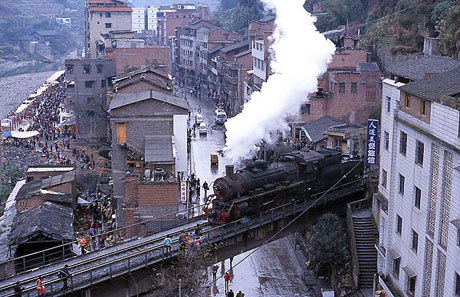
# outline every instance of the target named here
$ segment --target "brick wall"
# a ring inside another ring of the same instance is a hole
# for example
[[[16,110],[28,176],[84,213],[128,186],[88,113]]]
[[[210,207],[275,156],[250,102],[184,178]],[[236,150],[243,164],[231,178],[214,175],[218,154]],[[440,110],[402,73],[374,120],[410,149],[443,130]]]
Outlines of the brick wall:
[[[231,32],[221,28],[219,28],[215,30],[208,33],[208,42],[210,45],[214,43],[226,43],[231,44],[235,41],[242,41],[242,36],[236,33]],[[213,47],[208,45],[209,49]]]
[[[400,107],[401,111],[405,112],[416,118],[425,122],[429,124],[430,123],[431,105],[431,101],[425,100],[426,108],[426,114],[424,115],[421,114],[421,107],[422,101],[423,99],[410,95],[409,96],[409,107],[406,107],[405,100],[406,93],[402,92],[401,91],[400,98]]]
[[[140,67],[148,65],[147,61],[156,60],[159,65],[159,69],[167,73],[167,74],[171,74],[170,69],[170,63],[169,48],[166,46],[156,46],[158,47],[138,48],[107,49],[105,56],[114,60],[116,65],[117,76],[123,74],[123,69],[125,66],[134,67]]]
[[[136,82],[130,85],[125,86],[117,90],[118,93],[137,93],[145,91],[152,89],[158,91],[165,91],[165,90],[152,83],[151,83],[144,80]]]
[[[366,50],[362,49],[346,49],[344,50],[336,50],[332,60],[328,65],[328,70],[341,70],[345,69],[350,70],[356,70],[357,63],[363,62],[367,62],[367,54]]]
[[[52,191],[58,192],[62,192],[68,194],[74,194],[73,191],[73,187],[72,182],[68,182],[68,183],[61,184],[53,187],[48,188],[47,190]]]
[[[42,204],[45,202],[43,198],[40,196],[32,196],[27,199],[23,199],[19,200],[16,201],[16,209],[19,213],[31,208]]]
[[[179,188],[177,183],[150,183],[146,184],[138,184],[138,207],[149,206],[176,206],[178,203]]]

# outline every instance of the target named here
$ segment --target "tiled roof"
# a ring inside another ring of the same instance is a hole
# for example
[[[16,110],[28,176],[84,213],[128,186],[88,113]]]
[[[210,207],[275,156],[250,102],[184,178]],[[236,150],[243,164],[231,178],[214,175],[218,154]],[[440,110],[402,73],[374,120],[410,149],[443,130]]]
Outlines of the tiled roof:
[[[222,52],[227,53],[237,49],[245,47],[249,47],[249,41],[247,40],[243,41],[240,42],[236,43],[235,43],[229,46],[225,47],[221,49]]]
[[[358,63],[358,71],[376,72],[380,71],[379,70],[378,64],[374,63],[364,62],[366,63]]]
[[[133,94],[125,94],[115,93],[109,107],[110,110],[122,107],[131,104],[139,102],[146,100],[157,100],[188,110],[188,106],[186,101],[182,98],[171,95],[168,93],[151,90],[142,92]]]
[[[145,162],[158,163],[173,163],[174,159],[172,147],[172,135],[145,135]]]
[[[322,140],[327,138],[328,137],[322,133],[326,131],[330,128],[330,127],[343,124],[346,124],[346,122],[342,120],[334,118],[327,116],[325,116],[309,123],[303,124],[302,126],[307,130],[311,142],[316,143]]]
[[[219,45],[214,47],[208,51],[210,53],[208,54],[213,54],[217,52],[221,49],[225,47],[221,45]]]
[[[460,66],[454,69],[434,76],[433,77],[417,80],[400,87],[399,89],[402,91],[421,98],[432,101],[437,101],[443,96],[458,96],[460,93]]]
[[[34,234],[41,233],[55,240],[73,240],[74,236],[73,219],[73,212],[72,208],[66,207],[49,202],[45,202],[45,203],[27,210],[15,216],[12,229],[8,238],[10,244],[19,244],[27,242]]]
[[[132,8],[128,7],[124,7],[120,6],[121,7],[115,6],[110,7],[100,6],[91,6],[90,8],[89,6],[89,11],[94,12],[132,12]]]
[[[251,54],[252,52],[252,50],[250,49],[248,50],[247,50],[236,55],[235,54],[235,58],[239,58],[248,54]]]
[[[25,184],[19,191],[16,197],[16,200],[26,199],[31,196],[41,194],[41,190],[45,190],[55,186],[74,181],[75,179],[75,171],[69,171],[71,172],[66,172],[62,174],[47,178],[38,180],[34,180]]]
[[[388,73],[390,73],[407,78],[411,80],[416,80],[425,78],[425,74],[436,74],[445,72],[453,69],[460,66],[460,60],[454,59],[449,57],[441,56],[423,56],[416,59],[412,59],[404,61],[395,61],[387,64],[385,68]]]

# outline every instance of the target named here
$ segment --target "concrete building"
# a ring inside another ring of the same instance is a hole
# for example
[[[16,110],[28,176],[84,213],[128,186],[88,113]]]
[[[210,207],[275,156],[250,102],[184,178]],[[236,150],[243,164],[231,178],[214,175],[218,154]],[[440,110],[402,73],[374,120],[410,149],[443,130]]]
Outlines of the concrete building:
[[[357,157],[361,158],[365,156],[366,142],[366,138],[367,134],[366,130],[366,126],[349,124],[343,124],[341,125],[336,125],[328,128],[328,129],[322,133],[327,136],[327,148],[341,151],[343,155],[350,157]]]
[[[113,194],[117,204],[117,212],[118,222],[122,224],[135,220],[139,220],[147,216],[154,217],[172,210],[177,210],[179,203],[179,177],[187,174],[187,128],[188,106],[184,99],[172,95],[166,92],[151,89],[146,91],[134,93],[115,93],[110,105],[112,140],[112,175],[114,182]],[[174,206],[171,205],[171,201],[175,201]],[[166,187],[157,187],[164,184]],[[146,189],[141,193],[141,188]],[[136,179],[131,180],[134,175]],[[146,200],[140,203],[142,199]]]
[[[127,6],[125,2],[118,0],[85,0],[85,58],[97,58],[103,50],[103,44],[101,41],[101,34],[105,34],[111,31],[124,30],[132,30],[132,8]]]
[[[66,100],[68,108],[74,111],[76,122],[76,129],[77,137],[94,143],[107,136],[107,124],[108,122],[106,96],[107,90],[112,84],[112,78],[116,76],[115,64],[112,59],[70,59],[65,61],[66,70],[65,75],[66,79],[70,81],[67,87],[66,94]]]
[[[146,12],[147,12],[145,8],[132,8],[132,30],[140,33],[145,31],[146,29],[146,16],[147,16]]]
[[[270,68],[269,53],[268,51],[270,44],[269,38],[272,34],[275,28],[275,16],[269,16],[250,24],[248,30],[248,38],[253,62],[251,75],[247,79],[244,84],[244,96],[246,103],[250,98],[252,92],[260,90],[263,82],[266,81],[270,73]]]
[[[326,73],[319,79],[317,92],[309,95],[309,101],[301,107],[300,119],[307,122],[326,116],[342,119],[353,124],[364,124],[367,120],[372,112],[378,109],[380,104],[381,92],[381,73],[376,63],[371,63],[367,62],[367,54],[366,50],[357,48],[343,48],[336,51]]]
[[[151,6],[150,5],[147,9],[147,29],[153,36],[157,36],[158,17],[157,15],[159,11],[159,9],[155,7]]]
[[[460,251],[460,155],[460,67],[437,75],[434,74],[450,68],[459,61],[441,57],[416,60],[404,62],[407,67],[394,67],[390,78],[383,80],[381,123],[380,132],[380,172],[378,194],[374,195],[373,209],[379,229],[379,241],[376,246],[378,253],[378,271],[384,275],[379,277],[379,283],[388,296],[397,296],[390,291],[390,287],[395,288],[399,296],[458,296],[460,292],[460,269],[458,263],[458,255]]]

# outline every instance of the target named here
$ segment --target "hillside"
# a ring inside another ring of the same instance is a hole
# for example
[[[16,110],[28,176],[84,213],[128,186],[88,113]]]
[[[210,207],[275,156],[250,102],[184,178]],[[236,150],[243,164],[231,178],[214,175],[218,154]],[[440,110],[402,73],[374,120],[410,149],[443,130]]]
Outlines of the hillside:
[[[444,55],[457,56],[460,49],[460,1],[438,0],[312,0],[307,0],[305,6],[310,11],[315,13],[318,18],[317,25],[320,31],[331,30],[355,21],[366,24],[360,28],[364,36],[364,44],[369,46],[380,44],[390,46],[393,53],[409,53],[420,52],[423,48],[423,37],[436,37],[440,39],[440,50]]]

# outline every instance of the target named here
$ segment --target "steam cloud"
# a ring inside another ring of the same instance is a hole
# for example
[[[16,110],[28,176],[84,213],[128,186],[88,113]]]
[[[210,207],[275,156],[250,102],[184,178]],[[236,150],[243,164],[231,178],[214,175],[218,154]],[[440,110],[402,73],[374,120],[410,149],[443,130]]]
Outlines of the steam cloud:
[[[265,142],[272,143],[277,140],[272,138],[270,133],[276,130],[287,131],[289,127],[285,119],[290,115],[294,115],[299,113],[300,106],[306,102],[308,94],[315,92],[317,88],[317,80],[327,69],[327,65],[331,60],[335,50],[335,45],[318,32],[314,24],[315,18],[303,8],[304,0],[262,0],[267,8],[276,10],[276,28],[273,34],[273,42],[271,46],[271,65],[273,73],[263,85],[261,91],[253,93],[250,101],[245,104],[242,112],[235,117],[228,120],[226,124],[227,133],[226,154],[235,162],[243,157],[247,157],[255,150],[255,146],[262,138]]]

